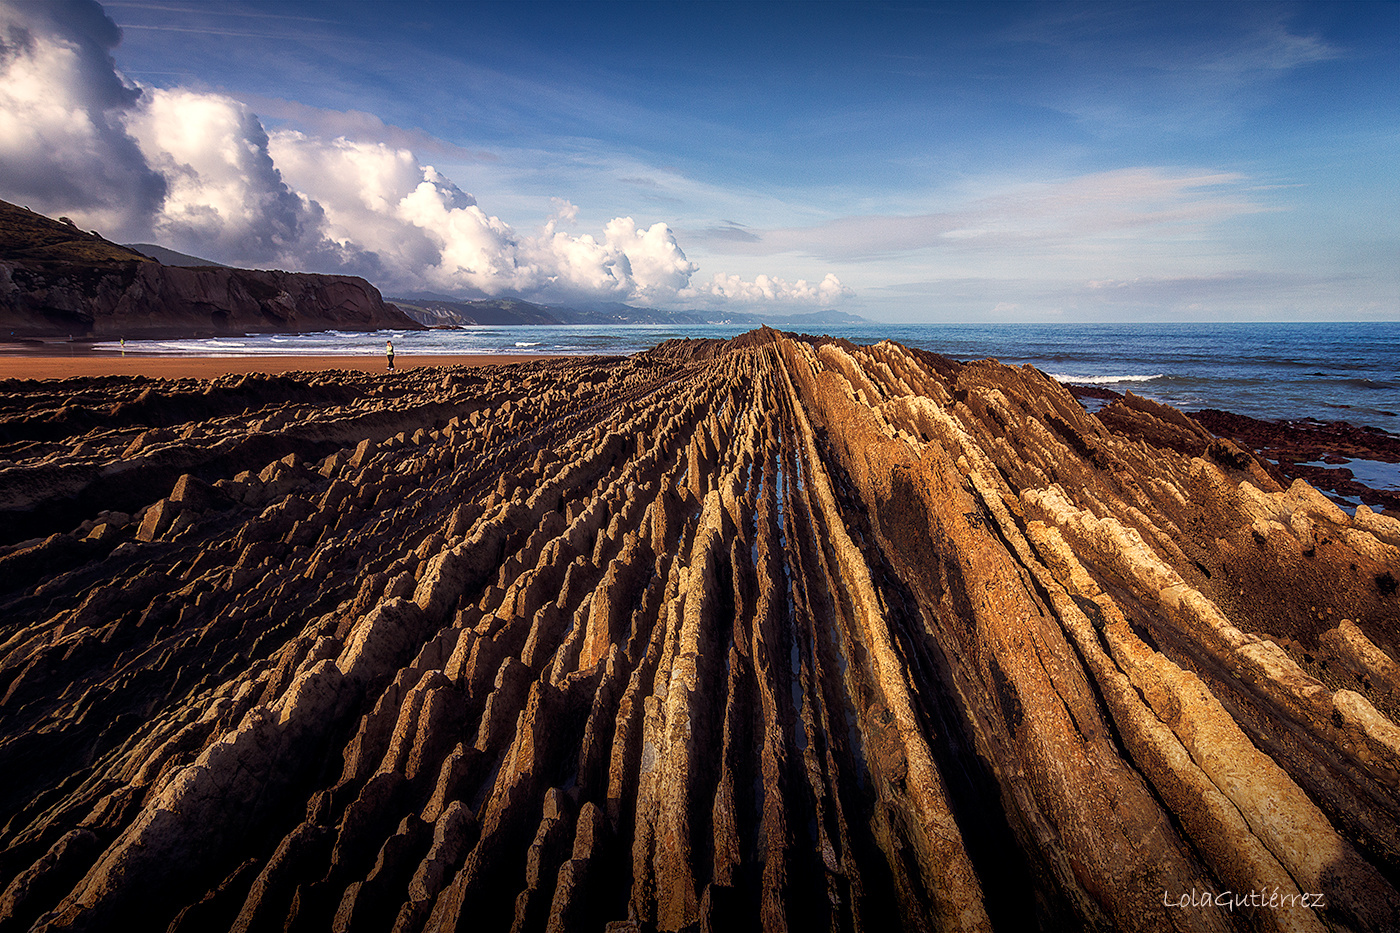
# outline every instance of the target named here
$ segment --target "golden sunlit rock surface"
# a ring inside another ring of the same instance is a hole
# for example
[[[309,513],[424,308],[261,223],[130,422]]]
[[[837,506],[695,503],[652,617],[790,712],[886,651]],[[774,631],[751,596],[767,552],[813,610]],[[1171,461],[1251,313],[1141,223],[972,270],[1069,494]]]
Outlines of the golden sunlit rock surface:
[[[1400,927],[1400,596],[1400,520],[1362,508],[1353,519],[1301,481],[1283,490],[1248,453],[1173,410],[1130,396],[1101,421],[1038,370],[956,361],[889,343],[867,347],[761,331],[727,342],[675,342],[636,357],[379,375],[332,373],[162,383],[118,378],[0,386],[0,494],[11,541],[0,562],[0,930],[517,930],[1385,930]]]

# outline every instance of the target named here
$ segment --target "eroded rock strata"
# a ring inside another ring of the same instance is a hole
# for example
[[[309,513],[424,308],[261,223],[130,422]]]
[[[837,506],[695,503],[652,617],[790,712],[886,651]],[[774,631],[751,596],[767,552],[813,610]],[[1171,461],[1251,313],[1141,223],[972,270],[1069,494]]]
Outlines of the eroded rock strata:
[[[1362,509],[1348,516],[1303,482],[1281,489],[1250,455],[1173,410],[1142,403],[1112,431],[1042,373],[985,362],[965,364],[899,347],[786,338],[768,331],[727,343],[673,343],[634,358],[378,375],[343,373],[169,384],[115,380],[6,387],[2,481],[9,506],[67,522],[0,551],[0,928],[7,930],[955,930],[1386,930],[1400,926],[1399,521]],[[1247,903],[1182,907],[1183,897],[1230,891]]]

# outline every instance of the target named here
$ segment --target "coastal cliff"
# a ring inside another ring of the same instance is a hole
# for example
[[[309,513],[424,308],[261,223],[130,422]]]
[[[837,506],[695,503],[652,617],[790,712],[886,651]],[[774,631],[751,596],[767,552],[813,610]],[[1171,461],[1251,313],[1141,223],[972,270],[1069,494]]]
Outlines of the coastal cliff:
[[[66,223],[50,219],[5,202],[0,202],[0,334],[16,338],[184,338],[231,334],[336,330],[424,329],[382,298],[373,286],[359,277],[227,268],[167,266]]]
[[[958,361],[888,343],[866,347],[761,330],[730,341],[675,341],[626,360],[557,360],[494,368],[228,377],[210,382],[112,378],[5,386],[0,399],[0,497],[28,538],[0,550],[0,930],[98,930],[140,924],[174,930],[1143,930],[1385,930],[1400,927],[1400,595],[1400,521],[1362,506],[1353,518],[1301,481],[1284,488],[1247,452],[1172,409],[1139,399],[1101,420],[1038,370]]]

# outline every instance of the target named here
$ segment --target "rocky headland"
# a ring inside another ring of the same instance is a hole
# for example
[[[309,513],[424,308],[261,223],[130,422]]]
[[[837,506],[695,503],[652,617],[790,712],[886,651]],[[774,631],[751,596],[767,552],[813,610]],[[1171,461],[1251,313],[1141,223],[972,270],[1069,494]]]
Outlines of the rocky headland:
[[[423,329],[382,297],[365,279],[350,276],[239,269],[217,266],[187,267],[164,265],[134,250],[108,241],[95,232],[84,232],[64,219],[54,220],[0,200],[0,337],[7,339],[57,339],[182,338],[251,333],[294,333],[333,330]]]
[[[1400,926],[1400,520],[1362,506],[1353,518],[1301,480],[1284,486],[1245,449],[1177,411],[1139,399],[1104,417],[1089,414],[1064,387],[1034,369],[957,361],[887,343],[867,347],[761,331],[727,342],[676,342],[628,359],[558,360],[506,367],[169,381],[117,378],[0,384],[0,775],[0,930],[949,930],[1391,930]]]

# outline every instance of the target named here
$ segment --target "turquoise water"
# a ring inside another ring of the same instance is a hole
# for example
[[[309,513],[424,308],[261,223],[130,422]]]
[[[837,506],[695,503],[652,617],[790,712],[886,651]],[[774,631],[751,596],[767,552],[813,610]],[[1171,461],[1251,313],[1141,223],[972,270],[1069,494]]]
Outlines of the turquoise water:
[[[1188,411],[1216,407],[1259,418],[1343,420],[1400,432],[1400,322],[1352,324],[1087,324],[1035,325],[862,324],[833,330],[832,334],[863,344],[889,339],[963,360],[994,358],[1010,364],[1030,364],[1064,381],[1097,384],[1119,392],[1130,391]],[[450,331],[270,335],[173,341],[127,341],[127,351],[210,355],[317,354],[382,355],[386,338],[392,338],[399,355],[473,353],[632,354],[677,337],[733,337],[745,328],[729,326],[576,325],[572,326],[473,327]],[[102,352],[119,351],[117,343],[98,344]]]

